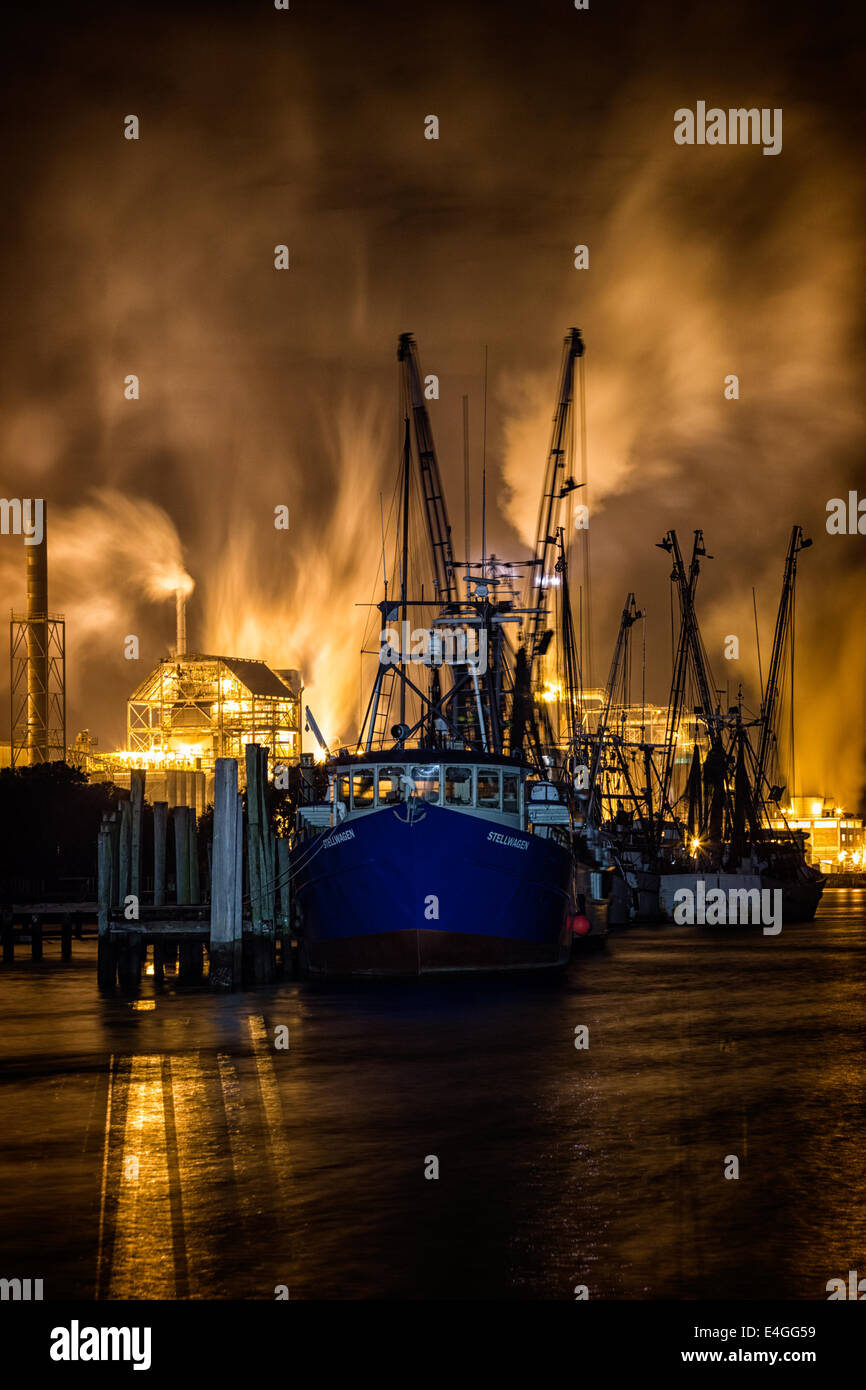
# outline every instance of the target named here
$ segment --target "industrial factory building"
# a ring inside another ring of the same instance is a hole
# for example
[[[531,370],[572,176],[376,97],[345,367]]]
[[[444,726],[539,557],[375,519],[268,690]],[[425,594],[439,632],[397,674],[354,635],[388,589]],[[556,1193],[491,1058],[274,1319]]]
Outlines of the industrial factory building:
[[[301,673],[293,669],[274,670],[264,662],[220,655],[187,653],[186,592],[176,592],[177,638],[173,656],[160,660],[127,701],[127,733],[125,749],[93,758],[89,769],[125,786],[132,768],[147,769],[146,795],[149,801],[166,800],[170,806],[187,804],[201,812],[213,799],[213,780],[216,758],[227,757],[238,759],[241,786],[244,782],[245,744],[258,743],[268,747],[270,770],[301,760]]]
[[[296,669],[274,670],[262,661],[203,654],[186,654],[162,659],[131,695],[127,703],[127,736],[125,749],[99,754],[83,744],[75,759],[95,779],[108,779],[121,786],[128,785],[131,768],[143,768],[147,770],[146,793],[148,801],[165,800],[171,806],[188,804],[201,813],[213,799],[213,777],[216,758],[229,757],[238,759],[241,786],[244,782],[245,744],[256,742],[268,748],[271,774],[277,765],[300,762],[302,677]]]
[[[147,767],[170,763],[175,767],[212,772],[216,757],[244,759],[244,745],[253,741],[269,747],[272,765],[299,761],[301,741],[300,704],[301,676],[297,670],[274,670],[263,662],[215,655],[186,655],[162,660],[131,695],[127,705],[127,755],[134,764]]]

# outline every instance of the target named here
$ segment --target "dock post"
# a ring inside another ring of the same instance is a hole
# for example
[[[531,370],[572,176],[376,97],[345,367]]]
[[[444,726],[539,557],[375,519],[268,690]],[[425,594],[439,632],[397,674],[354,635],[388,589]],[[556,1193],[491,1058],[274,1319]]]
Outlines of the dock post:
[[[101,829],[98,836],[98,983],[101,988],[112,988],[115,980],[115,966],[110,937],[110,913],[113,872],[112,871],[112,830],[108,815],[104,813]]]
[[[212,855],[213,847],[212,840],[208,840],[205,845],[206,859],[205,881],[202,887],[202,901],[209,901],[211,896],[212,876]]]
[[[131,816],[131,867],[129,892],[140,900],[141,894],[141,850],[143,807],[146,773],[144,769],[132,769],[131,774],[130,796]]]
[[[253,975],[255,984],[268,983],[273,977],[273,923],[267,921],[268,896],[268,857],[265,840],[268,831],[263,814],[264,806],[262,784],[262,749],[257,743],[245,744],[247,791],[248,840],[248,863],[252,933]]]
[[[288,839],[280,837],[276,839],[276,853],[280,908],[279,918],[281,934],[281,967],[283,975],[289,975],[291,971],[291,892],[290,869],[290,848]]]
[[[121,934],[119,952],[118,975],[121,989],[127,992],[135,992],[140,988],[142,956],[142,934],[138,931],[126,931]]]
[[[238,792],[235,799],[235,869],[232,926],[235,955],[236,980],[243,983],[244,965],[243,918],[243,805],[242,795]]]
[[[188,807],[179,804],[173,810],[175,838],[176,900],[178,905],[190,905],[190,812]],[[178,980],[183,983],[192,983],[201,977],[203,961],[201,943],[194,941],[181,941],[178,946]]]
[[[111,839],[111,879],[109,887],[108,900],[109,906],[115,906],[122,901],[120,890],[120,840],[121,832],[119,811],[116,809],[109,814],[109,828]]]
[[[259,794],[261,837],[264,865],[264,875],[266,888],[263,913],[271,943],[270,958],[272,973],[275,953],[276,901],[276,863],[275,836],[271,831],[268,819],[266,799],[268,752],[267,746],[259,745]]]
[[[42,917],[37,914],[32,914],[30,921],[31,947],[32,959],[41,961],[43,957],[43,926]]]
[[[72,915],[69,913],[64,913],[61,922],[61,960],[66,961],[71,960],[72,954]]]
[[[160,907],[165,905],[166,876],[166,840],[168,809],[168,803],[164,801],[154,802],[153,811],[154,843],[154,907]]]
[[[265,823],[266,846],[267,850],[268,880],[269,887],[267,900],[268,908],[268,919],[271,925],[271,931],[275,940],[276,936],[277,913],[278,909],[276,835],[267,828],[267,823]]]
[[[181,941],[178,946],[178,983],[194,983],[202,978],[203,970],[203,944],[199,941]]]
[[[172,811],[174,826],[176,882],[176,901],[179,906],[189,904],[189,857],[188,834],[188,809],[184,806],[176,806]]]
[[[2,958],[4,964],[12,964],[14,960],[14,924],[11,906],[0,908],[0,930],[2,930]]]
[[[189,891],[190,903],[199,904],[201,900],[197,823],[195,810],[191,806],[188,810]]]
[[[215,763],[210,936],[210,980],[213,988],[227,991],[241,984],[241,941],[236,912],[237,903],[238,769],[237,759],[219,758]]]
[[[132,835],[132,805],[130,800],[124,800],[121,804],[121,812],[119,858],[118,906],[123,906],[126,897],[130,891],[131,869]]]

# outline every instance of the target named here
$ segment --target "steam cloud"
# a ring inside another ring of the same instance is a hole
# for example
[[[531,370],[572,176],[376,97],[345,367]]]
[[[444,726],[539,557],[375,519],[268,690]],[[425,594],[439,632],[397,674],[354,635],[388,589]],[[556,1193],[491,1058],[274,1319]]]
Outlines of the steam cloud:
[[[462,547],[461,394],[470,393],[477,553],[483,344],[490,359],[487,442],[489,547],[518,557],[534,528],[562,337],[576,323],[586,338],[596,673],[605,670],[625,592],[633,588],[648,611],[650,698],[666,698],[670,644],[666,558],[652,546],[667,528],[705,527],[709,551],[698,600],[719,686],[743,680],[753,707],[758,701],[750,586],[758,590],[765,667],[789,527],[798,520],[816,540],[801,562],[798,634],[800,786],[855,802],[863,783],[863,542],[824,532],[825,501],[863,484],[861,414],[863,321],[853,288],[862,279],[864,210],[861,161],[844,119],[846,76],[838,67],[824,105],[808,42],[812,8],[789,6],[783,31],[748,5],[677,17],[675,45],[656,6],[581,15],[551,0],[482,12],[442,1],[431,14],[389,6],[305,15],[287,39],[282,15],[208,12],[208,29],[170,8],[147,33],[115,13],[98,38],[33,18],[21,34],[43,54],[44,90],[23,61],[7,86],[7,111],[22,131],[9,175],[19,217],[3,228],[7,325],[0,389],[0,473],[5,494],[48,498],[51,606],[69,617],[71,726],[98,727],[103,747],[122,737],[125,697],[174,636],[171,612],[153,600],[181,572],[197,577],[189,608],[190,647],[299,666],[328,738],[353,737],[358,722],[358,651],[379,554],[378,491],[389,495],[399,452],[395,348],[401,330],[417,334],[425,371],[439,375],[441,399],[430,407],[459,551]],[[672,112],[696,100],[784,109],[784,152],[772,161],[749,147],[675,147]],[[0,541],[4,590],[23,591],[18,541]],[[142,664],[132,678],[120,644],[128,631],[142,634]],[[722,661],[726,634],[740,635],[741,663]],[[127,111],[141,117],[141,141],[121,138]],[[590,245],[590,270],[572,269],[574,244]],[[273,246],[287,243],[292,270],[273,270]],[[440,115],[440,141],[423,140],[426,113]],[[123,378],[140,375],[141,400],[123,400]],[[722,399],[727,374],[740,376],[741,400]],[[290,508],[290,531],[274,531],[273,508]],[[397,80],[411,53],[413,81]]]

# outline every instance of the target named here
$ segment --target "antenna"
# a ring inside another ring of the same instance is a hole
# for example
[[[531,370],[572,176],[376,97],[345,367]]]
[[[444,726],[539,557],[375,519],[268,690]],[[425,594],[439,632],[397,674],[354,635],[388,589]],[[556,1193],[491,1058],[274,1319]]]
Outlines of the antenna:
[[[464,522],[464,544],[466,565],[470,562],[471,545],[470,524],[470,491],[469,450],[469,396],[465,394],[462,398],[463,414],[463,443],[464,465],[464,507],[465,511]]]
[[[387,589],[388,583],[386,561],[385,533],[384,526],[383,503],[383,495],[381,490],[379,494],[380,506],[380,521],[382,545],[383,579],[384,577],[384,597],[387,602]]]
[[[482,426],[482,577],[486,577],[486,449],[487,415],[488,365],[488,349],[485,343],[484,351],[483,419]]]
[[[763,706],[764,698],[764,690],[762,670],[759,629],[758,620],[756,598],[756,588],[752,586],[754,618],[755,624],[756,643],[761,701],[761,706]]]
[[[401,597],[402,613],[401,642],[400,697],[400,726],[405,727],[406,699],[406,673],[402,664],[403,658],[402,648],[407,628],[407,594],[409,527],[410,484],[411,450],[410,420],[405,417],[404,456],[402,539]]]

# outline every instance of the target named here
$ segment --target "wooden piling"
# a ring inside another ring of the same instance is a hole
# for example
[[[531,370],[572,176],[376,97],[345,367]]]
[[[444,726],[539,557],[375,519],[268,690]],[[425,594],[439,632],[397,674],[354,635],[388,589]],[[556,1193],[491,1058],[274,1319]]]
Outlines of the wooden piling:
[[[267,750],[259,744],[246,744],[245,749],[247,787],[248,853],[253,974],[255,983],[269,983],[274,977],[273,874],[271,870],[269,852],[270,834],[266,819],[264,789],[267,761]]]
[[[165,906],[166,880],[166,840],[168,809],[168,803],[164,801],[154,802],[153,811],[154,843],[154,907]]]
[[[247,807],[247,847],[250,905],[250,916],[254,936],[260,936],[262,928],[262,898],[263,884],[262,865],[259,841],[259,809],[258,786],[259,765],[257,744],[246,744],[245,749]]]
[[[143,808],[146,774],[144,769],[132,769],[131,774],[130,796],[131,816],[131,859],[129,892],[140,900],[141,894],[141,851]]]
[[[237,921],[237,852],[238,764],[234,758],[218,758],[215,764],[210,934],[210,983],[215,989],[228,990],[241,985],[241,937]]]
[[[236,979],[242,983],[244,966],[243,955],[243,840],[243,802],[241,794],[238,792],[235,799],[235,869],[232,928],[235,953]]]
[[[61,924],[61,959],[68,962],[72,956],[72,937],[73,929],[72,916],[69,912],[62,915]]]
[[[178,983],[192,984],[201,980],[203,973],[203,944],[195,941],[182,941],[178,947]]]
[[[126,897],[130,892],[132,840],[132,808],[130,800],[124,800],[121,804],[121,812],[119,854],[118,906],[124,906]]]
[[[137,931],[119,933],[118,977],[120,986],[125,992],[137,992],[140,987],[142,963],[142,934]]]
[[[0,908],[0,931],[2,931],[2,958],[4,964],[12,964],[14,960],[14,926],[11,906]]]
[[[111,906],[123,901],[120,894],[120,841],[121,831],[119,811],[116,809],[109,814],[109,830],[111,838],[111,879],[109,887],[108,901]]]
[[[281,967],[284,975],[289,975],[291,970],[291,892],[290,869],[290,848],[288,839],[280,837],[275,842],[280,907],[279,920],[281,939]]]
[[[191,806],[188,810],[188,840],[189,862],[189,883],[190,903],[197,904],[201,901],[197,823],[195,811]]]
[[[190,900],[190,812],[187,806],[176,806],[172,812],[175,832],[176,900],[179,905],[188,905]],[[201,978],[203,967],[203,949],[200,942],[181,942],[178,947],[178,980],[182,983],[193,983]]]
[[[97,975],[99,988],[113,988],[115,977],[115,959],[110,936],[110,914],[113,873],[112,861],[113,837],[109,817],[104,815],[98,838],[98,956]]]
[[[189,904],[189,856],[188,833],[188,809],[184,806],[176,806],[173,810],[172,815],[174,824],[176,884],[176,902],[181,905]]]

